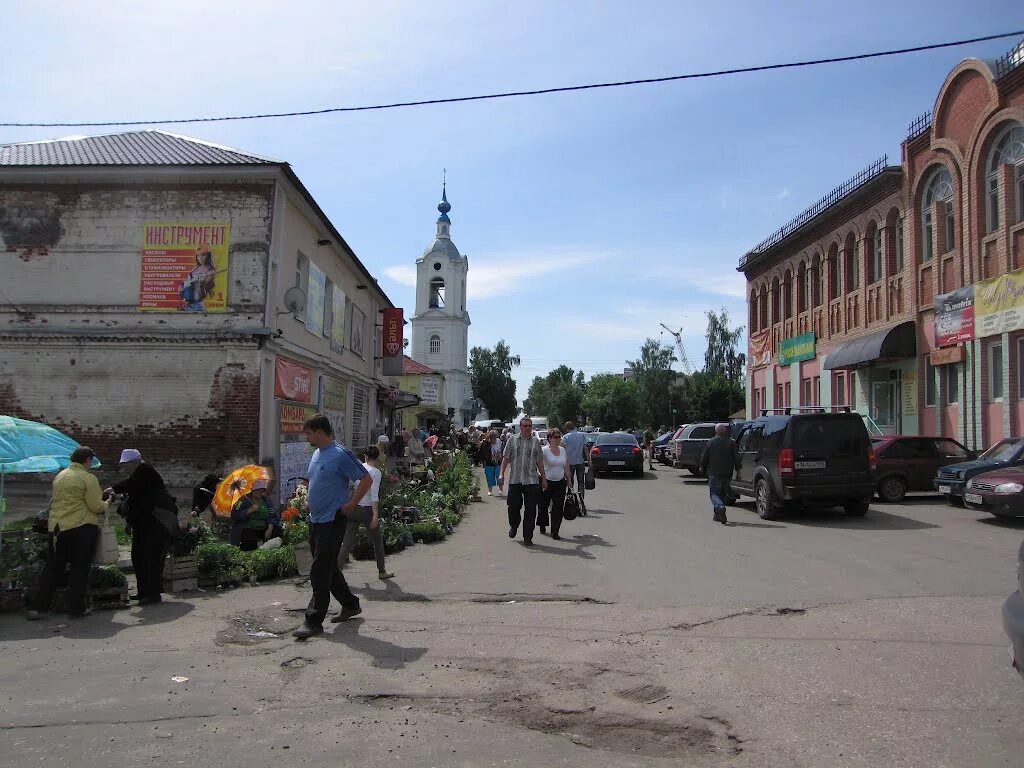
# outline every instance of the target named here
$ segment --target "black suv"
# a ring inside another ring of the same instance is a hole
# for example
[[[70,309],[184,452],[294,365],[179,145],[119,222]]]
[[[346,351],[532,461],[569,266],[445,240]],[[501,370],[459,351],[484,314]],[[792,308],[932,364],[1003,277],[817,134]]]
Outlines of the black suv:
[[[819,408],[802,411],[795,409],[763,412],[762,416],[745,424],[738,441],[741,465],[737,478],[732,481],[733,492],[755,497],[757,512],[762,519],[772,519],[787,505],[842,506],[849,516],[864,516],[875,491],[875,459],[867,431],[861,417],[851,412],[831,412]]]

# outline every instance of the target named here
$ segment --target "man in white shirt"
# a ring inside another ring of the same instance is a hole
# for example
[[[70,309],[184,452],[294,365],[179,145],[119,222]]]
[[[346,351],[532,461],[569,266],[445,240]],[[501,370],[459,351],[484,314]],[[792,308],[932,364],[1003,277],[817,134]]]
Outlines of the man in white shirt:
[[[382,473],[378,466],[380,452],[377,446],[370,446],[365,451],[363,465],[372,480],[371,487],[355,509],[347,515],[347,524],[341,551],[342,558],[346,563],[354,546],[359,524],[367,525],[370,539],[373,545],[380,579],[384,580],[394,578],[394,573],[386,570],[384,545],[379,518],[379,498]]]

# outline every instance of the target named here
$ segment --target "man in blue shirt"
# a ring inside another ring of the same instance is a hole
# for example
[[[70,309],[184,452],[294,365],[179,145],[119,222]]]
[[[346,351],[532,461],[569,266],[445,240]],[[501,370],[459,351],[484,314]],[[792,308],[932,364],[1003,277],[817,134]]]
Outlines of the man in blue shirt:
[[[310,547],[313,557],[310,578],[313,594],[305,613],[305,624],[292,633],[300,641],[323,632],[323,623],[328,611],[332,594],[342,604],[342,611],[331,621],[345,621],[361,613],[360,601],[351,591],[339,567],[338,560],[347,524],[346,515],[352,512],[371,486],[372,479],[356,456],[334,440],[332,426],[324,415],[316,415],[305,422],[304,429],[307,440],[315,449],[308,470],[308,502],[310,517]],[[350,494],[351,483],[357,484]]]
[[[584,516],[587,514],[584,501],[585,493],[585,477],[587,466],[590,460],[589,454],[586,450],[586,434],[578,430],[574,422],[569,421],[564,424],[562,443],[566,451],[570,468],[570,477],[575,479],[581,504],[581,512]]]

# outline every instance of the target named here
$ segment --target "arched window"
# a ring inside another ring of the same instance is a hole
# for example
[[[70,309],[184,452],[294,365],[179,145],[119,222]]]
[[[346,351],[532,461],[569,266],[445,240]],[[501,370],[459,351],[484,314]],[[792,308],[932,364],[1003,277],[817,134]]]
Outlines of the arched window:
[[[761,287],[759,304],[760,318],[759,327],[762,329],[768,328],[769,324],[768,319],[768,288],[767,283],[763,283]]]
[[[855,236],[852,232],[847,235],[845,243],[846,271],[845,280],[847,293],[856,290],[860,287],[859,283],[860,277],[860,257]]]
[[[782,318],[780,312],[781,294],[779,278],[777,276],[772,280],[771,297],[771,321],[773,324],[779,322]]]
[[[811,307],[816,308],[822,304],[822,286],[821,263],[821,256],[817,252],[812,259],[812,263],[808,278],[810,286]]]
[[[784,274],[782,283],[783,299],[783,315],[785,319],[790,319],[793,315],[793,280],[791,271],[787,269]]]
[[[1000,207],[999,184],[1000,168],[1004,165],[1014,166],[1011,182],[1015,204],[1015,223],[1024,222],[1024,125],[1015,122],[1005,129],[993,144],[989,160],[985,187],[987,232],[994,232],[1000,227]]]
[[[441,350],[441,340],[439,335],[435,334],[430,337],[429,342],[429,354],[440,354]]]
[[[797,300],[797,312],[802,312],[806,310],[808,297],[807,292],[807,272],[805,263],[801,260],[797,270],[796,294]]]
[[[870,284],[880,280],[883,276],[883,235],[882,230],[873,220],[868,226],[866,239],[870,254],[867,282]]]
[[[926,186],[923,198],[922,215],[922,236],[924,247],[924,261],[933,260],[936,250],[935,223],[933,219],[934,204],[939,204],[939,215],[942,222],[941,232],[942,236],[938,244],[940,253],[950,252],[955,244],[955,224],[953,210],[953,190],[951,174],[947,168],[943,166],[934,170]]]
[[[443,308],[445,305],[445,284],[443,278],[437,277],[430,281],[430,286],[429,308]]]
[[[829,249],[827,260],[828,268],[828,280],[829,284],[828,295],[830,301],[839,298],[841,291],[841,277],[838,253],[838,245],[834,242]]]
[[[903,214],[896,208],[892,208],[886,218],[886,226],[888,241],[887,267],[889,275],[895,275],[902,271],[905,263],[904,228]]]
[[[757,293],[756,288],[750,292],[748,311],[749,316],[748,321],[749,328],[752,333],[760,331],[758,324]]]

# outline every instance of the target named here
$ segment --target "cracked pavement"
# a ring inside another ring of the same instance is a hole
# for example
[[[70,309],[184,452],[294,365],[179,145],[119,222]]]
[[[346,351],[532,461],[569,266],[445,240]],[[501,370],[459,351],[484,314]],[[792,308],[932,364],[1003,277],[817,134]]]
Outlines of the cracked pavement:
[[[454,536],[441,544],[417,546],[388,559],[396,579],[380,583],[371,562],[354,563],[345,572],[364,602],[363,615],[303,644],[291,641],[309,586],[291,580],[227,591],[183,595],[158,606],[100,613],[77,623],[54,617],[32,625],[17,616],[0,616],[0,766],[206,765],[258,767],[316,763],[375,766],[1017,766],[1024,751],[1024,684],[1010,668],[998,610],[1015,584],[1015,554],[1024,530],[928,498],[874,507],[857,521],[836,512],[813,512],[766,523],[745,502],[731,511],[729,528],[711,522],[705,484],[663,468],[642,478],[606,478],[589,500],[593,515],[564,524],[562,543],[538,535],[532,550],[508,539],[502,499],[475,504]]]

